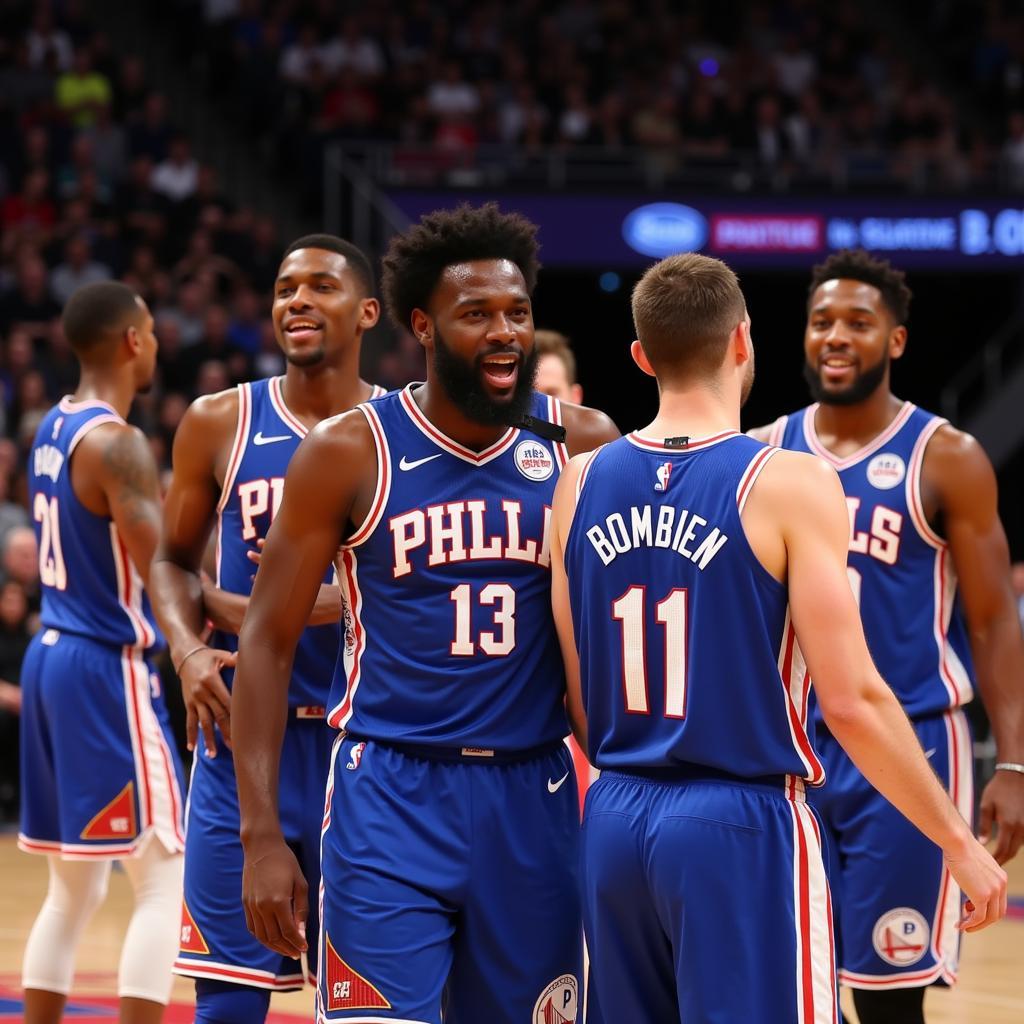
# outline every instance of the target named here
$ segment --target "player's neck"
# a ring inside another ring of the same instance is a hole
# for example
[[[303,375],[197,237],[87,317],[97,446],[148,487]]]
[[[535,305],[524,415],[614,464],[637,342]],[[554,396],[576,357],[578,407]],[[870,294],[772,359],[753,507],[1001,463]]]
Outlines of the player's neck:
[[[731,397],[713,392],[706,387],[675,390],[663,389],[660,396],[658,415],[650,424],[639,431],[642,435],[656,438],[686,436],[694,438],[711,436],[730,430],[739,430],[739,397]]]
[[[290,411],[308,427],[312,427],[322,420],[353,408],[361,402],[368,400],[372,393],[372,387],[359,377],[357,364],[319,368],[315,373],[300,367],[288,366],[282,386],[284,401]]]
[[[74,402],[101,401],[111,406],[122,418],[127,419],[136,391],[134,383],[129,375],[106,369],[101,370],[83,366],[81,370],[79,384],[72,396]]]
[[[506,425],[482,424],[469,418],[447,397],[442,386],[436,382],[432,384],[428,382],[412,391],[412,398],[429,421],[450,439],[473,451],[482,451],[502,437],[510,428]]]
[[[869,443],[889,426],[898,414],[904,403],[883,384],[871,395],[863,401],[852,405],[842,405],[819,403],[815,416],[814,427],[820,441],[832,451],[833,446],[859,448]]]

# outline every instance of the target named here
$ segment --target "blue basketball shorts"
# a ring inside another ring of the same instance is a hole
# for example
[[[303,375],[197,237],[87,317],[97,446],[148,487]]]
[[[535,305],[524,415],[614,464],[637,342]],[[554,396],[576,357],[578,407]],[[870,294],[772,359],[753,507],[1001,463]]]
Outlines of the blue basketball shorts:
[[[823,788],[809,796],[824,823],[830,854],[828,870],[835,902],[840,981],[852,987],[875,990],[955,983],[959,958],[960,933],[954,928],[961,914],[961,892],[945,867],[941,851],[870,785],[829,732],[819,727],[816,746],[828,777]],[[917,720],[913,724],[926,755],[962,815],[970,822],[973,812],[973,752],[969,727],[964,713],[958,710]]]
[[[445,1024],[557,1024],[576,1020],[581,997],[582,932],[577,881],[579,824],[578,796],[571,755],[562,742],[523,760],[452,751],[442,760],[443,752],[385,745],[348,736],[338,739],[329,786],[323,838],[317,1022],[440,1024],[443,1009]]]
[[[637,775],[605,770],[587,793],[581,851],[584,921],[590,961],[588,1020],[592,1024],[670,1024],[675,1021],[709,1024],[836,1024],[838,1011],[830,902],[820,844],[819,826],[797,779],[741,780],[695,768],[691,771]]]
[[[206,757],[202,741],[197,745],[188,804],[183,908],[180,947],[173,971],[178,974],[280,991],[304,987],[303,964],[264,947],[247,929],[241,899],[244,856],[240,840],[240,817],[233,757],[217,731],[217,757]],[[310,913],[306,934],[317,935],[320,831],[324,814],[324,795],[334,734],[322,717],[296,718],[296,709],[291,709],[282,747],[279,782],[279,808],[283,835],[298,859],[309,886]]]
[[[82,637],[46,628],[31,640],[22,667],[20,848],[31,853],[60,854],[64,859],[121,859],[139,854],[153,835],[172,853],[184,847],[182,820],[184,781],[160,686],[159,675],[136,648],[110,646]]]

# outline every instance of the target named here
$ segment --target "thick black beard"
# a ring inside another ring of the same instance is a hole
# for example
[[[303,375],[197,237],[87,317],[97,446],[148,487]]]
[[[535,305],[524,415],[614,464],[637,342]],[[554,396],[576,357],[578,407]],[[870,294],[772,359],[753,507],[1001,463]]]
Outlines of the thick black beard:
[[[445,393],[462,414],[475,423],[490,426],[508,426],[517,424],[530,409],[532,400],[532,391],[537,369],[538,354],[535,348],[520,363],[517,381],[510,398],[502,402],[495,401],[489,396],[481,379],[481,357],[469,362],[454,354],[435,327],[433,366],[438,379]]]
[[[831,391],[823,387],[818,370],[808,362],[804,363],[804,377],[814,401],[825,405],[842,406],[856,405],[870,397],[882,383],[889,367],[889,356],[887,352],[876,365],[860,373],[849,387],[841,391]]]

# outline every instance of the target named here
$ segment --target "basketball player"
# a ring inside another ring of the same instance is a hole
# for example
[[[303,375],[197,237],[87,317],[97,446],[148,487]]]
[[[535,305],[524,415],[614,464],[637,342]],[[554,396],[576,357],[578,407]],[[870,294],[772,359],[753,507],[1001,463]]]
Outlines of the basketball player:
[[[491,205],[433,213],[393,241],[384,262],[385,301],[397,325],[409,326],[428,354],[427,380],[330,420],[313,431],[290,466],[282,506],[270,533],[240,641],[235,711],[247,919],[260,940],[286,956],[305,951],[306,885],[277,825],[277,762],[284,720],[282,703],[293,649],[320,579],[340,547],[344,648],[327,717],[338,730],[323,835],[318,1021],[420,1021],[453,1024],[575,1020],[579,991],[581,933],[576,878],[578,809],[570,755],[565,746],[564,681],[551,615],[547,530],[554,482],[570,451],[587,449],[617,433],[603,413],[559,403],[531,390],[535,365],[531,296],[538,268],[534,224]]]
[[[29,496],[38,542],[42,591],[41,630],[32,640],[22,668],[21,755],[22,815],[20,848],[49,856],[49,890],[26,944],[22,976],[26,1024],[55,1024],[60,1021],[73,978],[75,953],[85,925],[106,895],[113,860],[121,860],[136,898],[122,950],[118,979],[121,1024],[158,1024],[170,995],[181,891],[183,835],[181,819],[183,782],[157,673],[147,658],[163,645],[144,592],[160,525],[157,469],[144,435],[124,422],[135,395],[150,388],[158,349],[147,305],[124,284],[100,281],[75,291],[64,309],[63,330],[80,364],[79,388],[47,413],[37,431],[29,462]]]
[[[563,402],[581,403],[583,398],[583,389],[577,381],[576,370],[576,360],[568,339],[564,334],[556,331],[538,329],[535,333],[535,348],[538,354],[536,381],[535,386],[537,391],[554,397]]]
[[[673,1021],[757,1021],[766,1024],[832,1024],[837,1018],[831,919],[818,822],[805,801],[805,786],[821,784],[824,774],[805,722],[809,669],[825,719],[869,779],[936,844],[974,904],[958,925],[973,931],[1000,918],[1006,909],[1006,875],[977,841],[937,781],[896,699],[872,665],[844,570],[849,525],[839,483],[829,466],[806,455],[784,452],[737,433],[740,409],[754,377],[750,323],[736,277],[722,262],[690,254],[668,258],[647,271],[633,293],[634,359],[660,386],[659,414],[649,426],[569,464],[555,495],[553,538],[553,602],[568,669],[570,710],[602,775],[588,793],[583,830],[584,917],[591,960],[592,997],[605,1020],[657,1024]]]
[[[805,336],[806,376],[816,403],[753,433],[787,449],[813,453],[836,468],[845,492],[850,524],[848,570],[873,658],[913,722],[921,746],[958,807],[968,819],[973,809],[971,736],[961,706],[972,698],[975,673],[992,722],[998,751],[996,775],[982,796],[980,832],[986,839],[996,824],[995,859],[1003,864],[1015,854],[1024,836],[1024,655],[1010,584],[1007,542],[997,514],[996,479],[979,444],[938,417],[892,395],[889,362],[903,355],[911,294],[900,271],[860,250],[838,252],[814,270]],[[956,981],[960,935],[952,928],[961,899],[939,851],[882,800],[841,748],[826,719],[817,743],[830,781],[812,800],[825,822],[835,856],[829,873],[837,906],[840,980],[854,988],[854,1001],[862,1024],[921,1024],[926,986]]]
[[[231,754],[231,679],[238,636],[220,630],[207,644],[202,637],[206,613],[237,631],[247,602],[259,546],[279,505],[286,468],[301,440],[316,423],[379,393],[359,377],[360,342],[379,314],[370,265],[358,247],[329,235],[312,235],[295,241],[286,252],[275,283],[272,316],[276,337],[288,361],[285,375],[198,399],[184,416],[175,438],[172,481],[166,498],[163,537],[153,571],[155,605],[167,632],[173,661],[183,681],[190,745],[202,732],[203,753],[196,755],[188,809],[184,904],[176,972],[196,978],[196,1024],[252,1024],[266,1019],[271,992],[299,988],[305,983],[301,966],[266,949],[248,933],[240,900],[242,864],[234,761]],[[333,736],[324,724],[324,710],[339,643],[340,594],[336,586],[325,586],[303,632],[281,710],[288,713],[281,778],[281,827],[311,876],[316,879],[325,782]],[[200,595],[200,565],[213,524],[217,524],[216,592]]]

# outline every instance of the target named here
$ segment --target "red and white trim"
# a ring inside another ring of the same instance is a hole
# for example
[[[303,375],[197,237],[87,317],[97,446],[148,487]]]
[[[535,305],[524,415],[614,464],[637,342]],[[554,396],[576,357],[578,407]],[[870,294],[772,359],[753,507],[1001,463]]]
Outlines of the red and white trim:
[[[639,448],[650,451],[662,451],[674,454],[686,454],[703,449],[740,435],[737,430],[730,430],[699,438],[690,438],[685,447],[674,447],[665,445],[664,440],[649,438],[635,431],[625,435],[627,441]]]
[[[382,397],[388,393],[386,388],[378,384],[375,384],[370,387],[372,388],[370,398],[372,400]]]
[[[926,447],[936,431],[949,422],[939,417],[934,417],[924,428],[916,441],[911,454],[905,482],[906,503],[914,526],[921,538],[930,546],[937,549],[946,549],[947,542],[933,530],[926,518],[921,492],[921,477]]]
[[[331,821],[331,812],[335,779],[335,772],[341,745],[344,741],[346,735],[340,731],[332,745],[329,772],[325,789],[325,799],[320,838],[320,861],[323,862],[323,848],[324,840]],[[326,978],[324,940],[326,929],[324,913],[325,899],[325,880],[321,871],[318,893],[318,912],[319,928],[317,952],[317,978]],[[316,994],[316,1003],[317,1021],[325,1020],[321,986],[317,985]]]
[[[773,447],[768,447],[763,449],[754,456],[741,478],[737,487],[736,496],[738,511],[742,515],[746,502],[757,479],[764,467],[771,458],[778,453],[780,449]]]
[[[794,797],[786,786],[793,823],[793,889],[797,972],[796,979],[797,1024],[836,1024],[838,1005],[835,977],[835,955],[830,896],[822,856],[820,835],[813,813],[803,800],[802,790]]]
[[[578,502],[592,466],[597,455],[605,445],[601,445],[586,456],[581,468],[577,479],[575,492],[576,496],[576,501]]]
[[[347,630],[342,637],[342,655],[346,678],[345,694],[341,703],[328,711],[327,722],[334,729],[344,729],[351,717],[353,710],[353,702],[361,680],[361,661],[366,645],[366,634],[362,619],[362,596],[358,586],[357,553],[346,548],[341,551],[337,567],[343,607],[351,616],[352,644],[349,648]],[[343,628],[349,625],[343,621]]]
[[[787,608],[782,641],[778,659],[778,666],[786,704],[785,711],[793,746],[805,768],[805,778],[810,785],[817,786],[823,784],[825,777],[824,769],[811,744],[806,729],[809,693],[811,681],[804,658],[800,649],[792,623],[790,610]]]
[[[148,837],[140,835],[131,844],[78,844],[36,839],[23,833],[19,833],[17,843],[19,850],[27,853],[48,855],[57,854],[64,860],[92,861],[97,860],[125,859],[137,855],[143,847],[143,840]]]
[[[443,450],[474,466],[482,466],[494,460],[510,448],[520,433],[519,429],[510,427],[491,445],[478,453],[451,439],[430,422],[419,408],[411,394],[413,385],[409,384],[400,394],[400,401],[413,423],[430,441]]]
[[[125,420],[115,412],[108,414],[97,416],[83,424],[73,436],[68,445],[68,459],[72,455],[80,441],[95,428],[108,423],[125,424]],[[106,403],[94,403],[99,407],[103,407]]]
[[[389,447],[381,421],[375,409],[370,404],[362,404],[356,407],[366,418],[372,434],[376,451],[377,469],[377,479],[369,510],[364,520],[342,546],[342,550],[350,549],[364,543],[372,534],[378,525],[386,508],[393,476],[393,470]]]
[[[889,426],[862,448],[848,456],[840,458],[830,451],[819,439],[815,427],[815,418],[820,405],[816,403],[806,409],[804,414],[803,425],[804,438],[811,452],[826,460],[838,471],[847,469],[878,451],[899,432],[916,409],[914,404],[907,400]]]
[[[951,707],[958,707],[970,701],[973,696],[973,685],[969,674],[949,641],[948,632],[954,609],[957,589],[957,577],[952,555],[948,548],[944,547],[936,552],[934,567],[934,603],[933,630],[939,665],[939,673],[948,693]]]
[[[288,407],[284,398],[282,384],[285,377],[279,376],[270,379],[268,387],[268,392],[273,408],[283,423],[299,437],[304,438],[308,433],[308,429],[305,425]]]
[[[781,446],[789,416],[787,415],[782,415],[775,420],[771,426],[768,437],[767,443],[773,447],[779,447]]]
[[[156,641],[155,630],[145,614],[143,607],[143,581],[134,564],[114,522],[110,520],[109,527],[112,559],[115,568],[117,597],[119,603],[133,629],[135,636],[135,646],[141,649],[149,649]]]
[[[547,396],[549,421],[560,426],[564,426],[561,403],[555,396]],[[564,468],[570,458],[566,442],[556,442],[553,444],[556,463],[560,472]]]
[[[218,514],[223,513],[231,494],[233,487],[248,441],[251,424],[253,402],[252,404],[251,386],[248,382],[237,385],[238,403],[238,414],[235,433],[229,453],[225,474],[217,507]]]
[[[282,991],[303,989],[305,981],[302,972],[285,975],[276,975],[271,972],[205,960],[200,960],[179,956],[174,962],[172,970],[176,975],[229,982],[272,991]]]

